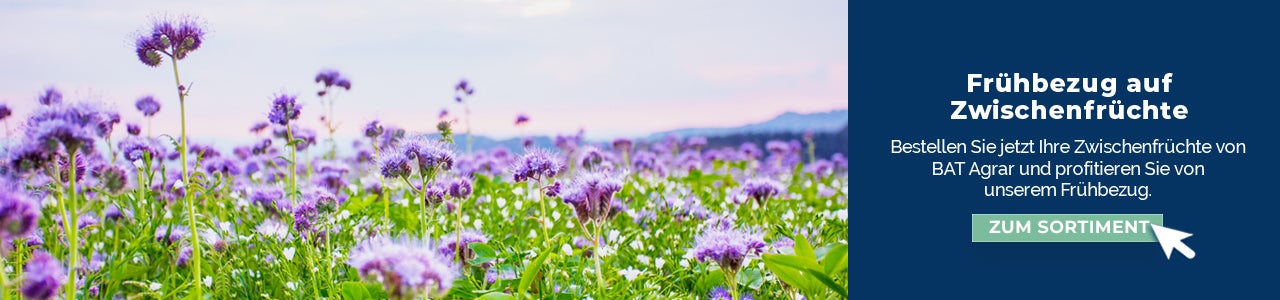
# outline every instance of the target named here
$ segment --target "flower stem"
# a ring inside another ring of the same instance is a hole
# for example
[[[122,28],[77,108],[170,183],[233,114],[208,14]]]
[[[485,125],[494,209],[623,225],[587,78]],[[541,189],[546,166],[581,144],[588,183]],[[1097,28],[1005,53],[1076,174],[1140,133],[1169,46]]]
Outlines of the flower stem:
[[[597,296],[601,299],[605,299],[604,289],[605,285],[603,278],[603,270],[601,265],[602,253],[600,240],[602,239],[603,229],[603,224],[598,222],[592,222],[596,224],[596,232],[594,240],[596,247],[596,252],[593,256],[596,270],[597,284]]]
[[[69,184],[70,190],[68,193],[70,205],[70,211],[67,212],[69,220],[66,224],[68,231],[68,239],[71,247],[70,272],[69,277],[68,299],[74,300],[77,292],[76,279],[76,274],[79,263],[80,250],[77,219],[78,211],[78,206],[76,196],[78,193],[76,187],[77,183],[76,176],[76,148],[68,149],[68,164]]]
[[[195,208],[195,202],[189,189],[184,186],[191,185],[188,171],[187,158],[187,142],[185,120],[185,98],[186,92],[182,86],[179,75],[178,66],[176,57],[170,57],[174,73],[175,83],[178,89],[179,102],[180,106],[180,126],[181,130],[179,150],[182,168],[182,173],[184,188],[184,196],[188,211],[189,230],[191,234],[191,244],[193,248],[193,269],[192,280],[195,291],[195,299],[202,299],[202,287],[199,283],[201,279],[201,272],[202,248],[200,245],[199,232],[196,221]]]

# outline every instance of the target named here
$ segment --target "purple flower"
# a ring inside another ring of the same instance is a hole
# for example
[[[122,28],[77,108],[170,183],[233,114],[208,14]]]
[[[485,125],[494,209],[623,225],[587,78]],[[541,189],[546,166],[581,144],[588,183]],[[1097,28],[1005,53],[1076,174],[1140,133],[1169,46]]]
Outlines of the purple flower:
[[[118,145],[121,153],[126,160],[131,161],[137,161],[146,158],[156,158],[158,153],[157,147],[154,142],[154,140],[150,140],[139,137],[128,137],[119,142]]]
[[[588,146],[583,149],[581,156],[580,165],[585,168],[589,170],[594,169],[604,162],[604,158],[602,152],[597,147],[593,146]]]
[[[747,180],[742,186],[741,191],[743,195],[755,201],[762,206],[766,203],[769,198],[776,196],[781,192],[782,188],[781,184],[774,180],[766,178],[753,178]]]
[[[374,120],[365,125],[364,133],[366,137],[375,138],[383,134],[384,129],[381,125],[378,120]]]
[[[12,115],[12,111],[7,104],[0,104],[0,120],[3,120]]]
[[[250,201],[259,205],[267,212],[274,215],[281,211],[288,212],[292,210],[293,206],[291,201],[285,197],[284,189],[275,185],[263,185],[253,189],[250,197]]]
[[[456,102],[461,103],[465,97],[471,96],[475,91],[472,85],[471,87],[466,79],[461,79],[459,83],[455,87],[455,98]]]
[[[110,127],[103,125],[118,121],[118,117],[113,118],[113,112],[101,109],[98,105],[83,103],[73,103],[71,104],[48,105],[37,108],[27,120],[25,136],[26,140],[37,144],[49,151],[57,151],[60,144],[68,150],[77,149],[88,153],[93,148],[94,142],[98,137],[107,134],[103,130]]]
[[[102,187],[107,191],[114,194],[118,194],[124,187],[128,185],[128,176],[124,169],[115,165],[105,164],[96,166],[92,171],[92,175],[97,178]]]
[[[441,244],[437,249],[440,255],[444,257],[449,257],[461,261],[466,265],[466,261],[475,258],[476,253],[470,249],[469,244],[474,243],[487,243],[490,238],[483,233],[472,229],[464,229],[459,232],[453,232],[441,236]],[[461,246],[462,253],[455,255],[455,251]],[[459,245],[459,235],[461,238],[461,245]]]
[[[415,138],[405,142],[398,150],[403,153],[406,157],[416,159],[420,172],[426,173],[438,170],[442,170],[446,171],[452,168],[454,161],[454,154],[445,143],[439,141],[422,138]]]
[[[721,286],[716,286],[710,291],[708,300],[735,300],[732,296],[730,291]],[[743,293],[739,300],[756,300],[749,294]]]
[[[515,121],[515,125],[519,126],[524,124],[530,121],[530,119],[527,115],[523,114],[519,114],[516,119]]]
[[[291,120],[297,120],[300,114],[301,107],[296,100],[296,96],[285,94],[278,94],[273,101],[271,110],[268,114],[268,119],[271,123],[288,126]]]
[[[160,111],[161,107],[160,103],[153,98],[155,97],[148,95],[140,98],[135,102],[135,107],[146,116],[149,117],[153,116]]]
[[[452,197],[456,199],[466,199],[471,195],[472,191],[472,185],[470,181],[464,178],[456,178],[448,182],[448,194]]]
[[[791,150],[791,145],[787,142],[776,140],[771,140],[766,143],[766,149],[770,152],[776,155],[785,154]]]
[[[145,34],[138,36],[135,41],[135,50],[140,61],[148,66],[157,67],[162,61],[161,53],[173,59],[179,60],[184,59],[189,52],[197,50],[202,45],[205,32],[199,25],[196,19],[188,17],[184,17],[177,20],[170,19],[158,20],[154,21],[149,35]]]
[[[381,283],[389,296],[394,299],[412,299],[421,294],[425,294],[429,297],[441,297],[447,294],[458,274],[458,266],[441,256],[431,242],[402,237],[394,239],[380,235],[361,242],[350,251],[348,264],[357,270],[360,276],[370,281]]]
[[[35,251],[25,265],[21,290],[23,297],[30,299],[52,299],[57,293],[67,278],[67,272],[63,266],[62,263],[44,251]]]
[[[613,148],[618,151],[624,153],[629,153],[633,146],[633,142],[631,139],[623,138],[616,138],[612,143]]]
[[[137,136],[141,134],[141,126],[135,123],[128,123],[126,126],[128,135]]]
[[[559,156],[540,148],[530,148],[524,154],[510,169],[514,176],[514,181],[519,182],[530,180],[539,181],[552,178],[561,172],[564,167],[562,160]]]
[[[184,246],[179,250],[177,258],[176,257],[175,261],[176,266],[180,268],[185,268],[188,264],[192,258],[193,253],[193,248],[190,246]]]
[[[711,228],[706,230],[701,234],[695,237],[694,255],[700,262],[715,262],[723,269],[733,272],[738,270],[747,256],[762,253],[766,245],[763,241],[762,234],[754,231],[716,228]]]
[[[591,221],[601,222],[620,211],[620,202],[614,199],[614,194],[622,189],[623,181],[616,175],[603,172],[590,172],[579,176],[562,188],[562,198],[564,202],[573,206],[579,220],[584,223]]]
[[[157,227],[155,233],[155,240],[166,245],[170,245],[180,241],[186,237],[189,233],[189,231],[185,226],[175,225],[171,225],[163,227]]]
[[[346,78],[341,75],[339,71],[330,69],[320,71],[316,76],[314,81],[317,83],[321,83],[326,89],[333,86],[337,86],[346,90],[351,89],[351,82]]]
[[[50,86],[38,96],[38,102],[43,105],[47,106],[61,104],[63,100],[63,96],[61,92],[56,89],[57,88]]]
[[[12,170],[24,173],[35,170],[43,169],[50,165],[55,159],[54,152],[48,151],[38,144],[24,143],[10,149],[8,160],[9,166]]]
[[[264,122],[258,122],[251,126],[250,131],[251,132],[256,134],[260,133],[264,130],[270,126],[270,123]]]
[[[687,147],[693,149],[700,149],[706,146],[708,142],[707,138],[700,136],[694,136],[696,137],[691,137],[687,139],[686,144]]]
[[[380,157],[379,161],[381,173],[385,178],[407,178],[412,171],[409,161],[409,159],[403,152],[395,151],[382,152],[382,157]]]
[[[40,213],[39,204],[25,195],[23,191],[6,188],[0,192],[0,240],[9,241],[16,237],[21,237],[31,234],[34,230],[40,217]]]

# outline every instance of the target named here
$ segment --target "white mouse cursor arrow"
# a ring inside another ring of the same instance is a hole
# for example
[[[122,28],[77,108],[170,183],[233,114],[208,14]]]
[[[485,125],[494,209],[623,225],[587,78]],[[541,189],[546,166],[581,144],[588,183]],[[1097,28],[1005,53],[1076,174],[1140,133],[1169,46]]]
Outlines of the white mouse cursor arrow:
[[[1171,255],[1174,249],[1176,249],[1189,259],[1193,259],[1197,253],[1181,241],[1184,239],[1193,235],[1192,234],[1154,224],[1150,224],[1156,237],[1156,238],[1166,255],[1167,259],[1171,259]]]

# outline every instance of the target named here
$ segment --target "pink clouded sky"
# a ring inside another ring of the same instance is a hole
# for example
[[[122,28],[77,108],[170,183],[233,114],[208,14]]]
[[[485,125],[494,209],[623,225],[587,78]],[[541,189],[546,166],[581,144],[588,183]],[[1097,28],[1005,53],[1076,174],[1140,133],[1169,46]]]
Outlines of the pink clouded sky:
[[[249,125],[264,118],[272,95],[281,91],[300,95],[305,121],[318,128],[319,108],[313,74],[324,68],[336,68],[353,81],[353,90],[338,95],[336,118],[343,122],[340,134],[354,137],[365,122],[375,118],[419,132],[432,132],[441,108],[460,115],[461,107],[452,102],[452,87],[461,77],[470,80],[478,92],[470,101],[475,133],[507,138],[523,133],[511,125],[517,114],[526,113],[533,119],[522,132],[532,134],[572,133],[584,127],[589,138],[632,136],[681,127],[734,126],[766,120],[785,111],[816,112],[847,108],[848,91],[847,1],[460,1],[299,1],[271,2],[234,0],[230,1],[137,1],[124,4],[95,1],[21,1],[0,3],[0,99],[9,104],[20,118],[34,107],[36,94],[49,85],[57,86],[71,100],[101,101],[117,107],[127,121],[143,121],[132,102],[144,94],[155,94],[165,107],[153,122],[156,132],[178,131],[177,101],[168,62],[158,69],[144,66],[134,56],[131,39],[157,15],[191,14],[201,17],[211,31],[202,48],[180,63],[183,80],[194,84],[188,107],[188,125],[194,140],[247,138]]]

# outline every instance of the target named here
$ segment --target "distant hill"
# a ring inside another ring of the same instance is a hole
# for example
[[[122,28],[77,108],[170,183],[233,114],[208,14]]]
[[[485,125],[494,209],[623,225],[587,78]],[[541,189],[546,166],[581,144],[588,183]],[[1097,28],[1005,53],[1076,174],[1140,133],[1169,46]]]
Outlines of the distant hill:
[[[735,127],[701,128],[689,128],[660,132],[649,135],[647,139],[659,139],[671,134],[680,137],[698,136],[713,137],[741,134],[801,133],[807,130],[812,130],[816,133],[835,132],[845,127],[848,122],[848,109],[841,109],[828,112],[812,113],[804,114],[791,112],[787,112],[767,121]]]
[[[828,112],[802,114],[791,112],[787,112],[767,121],[734,127],[710,128],[690,128],[659,132],[637,139],[638,144],[660,140],[671,134],[685,139],[691,136],[703,136],[708,138],[709,146],[715,147],[726,146],[737,146],[744,142],[751,142],[763,147],[764,143],[770,140],[799,140],[805,130],[813,130],[818,147],[817,154],[823,158],[835,152],[847,153],[847,134],[848,114],[847,108]],[[477,134],[472,141],[472,150],[485,150],[503,146],[518,153],[523,147],[523,138],[511,138],[499,140]],[[533,139],[536,146],[546,148],[554,148],[554,137],[536,135]],[[459,133],[454,135],[454,140],[460,145],[465,145],[466,134]],[[612,140],[590,140],[585,143],[602,143],[608,145]],[[438,137],[436,132],[427,136]]]

